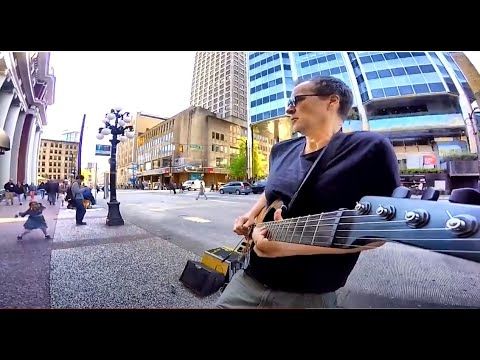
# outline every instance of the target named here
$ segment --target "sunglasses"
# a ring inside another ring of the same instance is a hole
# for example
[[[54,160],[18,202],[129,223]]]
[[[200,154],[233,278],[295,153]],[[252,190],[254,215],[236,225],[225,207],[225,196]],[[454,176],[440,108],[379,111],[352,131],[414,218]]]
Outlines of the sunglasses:
[[[294,97],[289,99],[287,105],[288,103],[288,107],[295,107],[302,101],[306,99],[306,97],[315,96],[324,96],[320,94],[304,94],[306,95],[300,95],[294,96]]]

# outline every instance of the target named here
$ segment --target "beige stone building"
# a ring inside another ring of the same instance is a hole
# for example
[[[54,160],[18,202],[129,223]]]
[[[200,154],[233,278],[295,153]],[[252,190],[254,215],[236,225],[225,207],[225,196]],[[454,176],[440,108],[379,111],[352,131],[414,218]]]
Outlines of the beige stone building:
[[[133,125],[135,132],[135,137],[124,142],[119,143],[117,147],[117,187],[125,187],[130,184],[130,186],[137,176],[137,166],[136,151],[138,138],[148,130],[154,127],[167,119],[154,115],[139,112],[133,117],[131,125]]]
[[[54,180],[70,180],[75,172],[75,176],[77,173],[77,159],[79,146],[78,142],[63,141],[57,140],[41,139],[41,141],[37,164],[38,178],[39,182],[47,179]]]
[[[207,186],[228,180],[228,169],[231,158],[239,153],[238,139],[246,138],[247,134],[246,121],[233,117],[223,119],[218,117],[212,112],[200,107],[190,107],[150,129],[138,137],[137,159],[139,166],[138,177],[152,184],[158,183],[167,184],[173,182],[180,184],[187,180],[203,178]],[[261,150],[269,151],[274,142],[262,137]]]

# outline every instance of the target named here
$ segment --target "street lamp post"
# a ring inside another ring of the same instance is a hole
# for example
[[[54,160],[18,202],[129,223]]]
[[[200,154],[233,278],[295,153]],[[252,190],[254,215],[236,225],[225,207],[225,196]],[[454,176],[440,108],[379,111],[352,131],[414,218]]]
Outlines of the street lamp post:
[[[102,121],[103,126],[99,128],[99,132],[96,137],[101,141],[105,135],[114,135],[110,141],[112,145],[111,147],[110,168],[110,200],[108,203],[108,213],[106,223],[109,226],[113,226],[124,225],[124,221],[120,213],[119,208],[120,203],[116,200],[116,150],[118,142],[123,142],[130,138],[134,138],[134,131],[133,126],[127,124],[131,123],[131,118],[129,112],[121,113],[121,107],[117,107],[111,110]]]
[[[480,151],[479,147],[479,143],[478,130],[476,120],[474,117],[475,112],[478,110],[480,110],[479,107],[475,107],[469,114],[470,125],[471,125],[473,132],[474,139],[475,143],[476,151],[478,154]]]

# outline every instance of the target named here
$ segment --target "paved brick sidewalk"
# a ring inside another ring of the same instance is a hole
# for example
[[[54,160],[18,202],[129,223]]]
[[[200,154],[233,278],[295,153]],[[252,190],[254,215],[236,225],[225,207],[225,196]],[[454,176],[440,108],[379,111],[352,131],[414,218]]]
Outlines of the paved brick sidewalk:
[[[28,208],[29,196],[26,201],[22,198],[23,205],[19,205],[15,198],[13,206],[0,202],[0,308],[50,308],[50,279],[49,275],[52,240],[45,240],[42,232],[37,230],[25,236],[22,241],[17,241],[16,236],[23,231],[23,225],[28,218],[14,218],[15,214]],[[54,206],[49,205],[46,198],[42,201],[39,196],[36,201],[41,200],[46,208],[44,214],[48,227],[49,234],[53,235],[55,231],[56,219],[58,212],[58,204]]]
[[[107,212],[105,208],[99,206],[95,209],[88,210],[84,220],[87,226],[75,226],[75,211],[62,209],[59,214],[52,251],[50,280],[51,288],[51,308],[205,308],[212,307],[218,295],[218,293],[206,298],[199,298],[183,287],[178,280],[188,259],[199,259],[196,255],[149,233],[133,224],[127,223],[123,226],[109,227],[105,224]]]

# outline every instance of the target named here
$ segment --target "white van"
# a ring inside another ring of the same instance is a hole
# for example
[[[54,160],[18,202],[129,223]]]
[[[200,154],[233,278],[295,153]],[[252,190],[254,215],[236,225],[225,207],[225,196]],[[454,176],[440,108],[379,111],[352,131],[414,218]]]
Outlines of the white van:
[[[190,191],[191,190],[198,190],[200,189],[200,185],[202,182],[205,188],[205,184],[204,181],[200,180],[196,179],[198,180],[188,180],[186,181],[182,184],[183,188]]]

